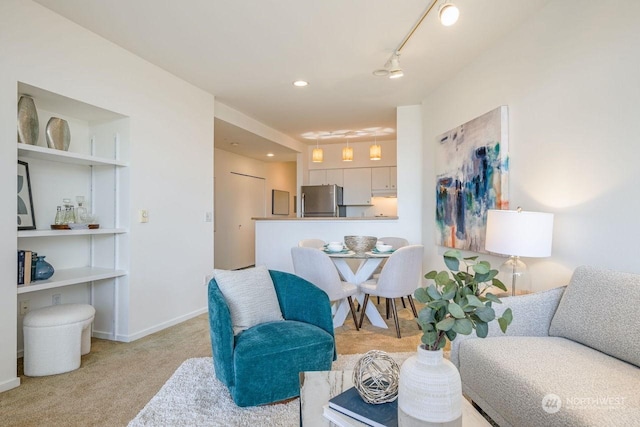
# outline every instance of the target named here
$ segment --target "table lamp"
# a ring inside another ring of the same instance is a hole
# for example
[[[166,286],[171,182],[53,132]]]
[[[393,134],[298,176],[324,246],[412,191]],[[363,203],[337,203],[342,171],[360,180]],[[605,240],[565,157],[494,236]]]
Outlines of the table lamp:
[[[511,293],[515,296],[516,282],[518,278],[520,286],[524,285],[526,280],[530,280],[526,264],[519,257],[547,257],[551,255],[553,223],[553,214],[537,212],[526,212],[519,208],[515,210],[489,210],[487,216],[485,249],[490,252],[499,254],[510,255],[509,259],[501,266],[500,271],[511,277]]]

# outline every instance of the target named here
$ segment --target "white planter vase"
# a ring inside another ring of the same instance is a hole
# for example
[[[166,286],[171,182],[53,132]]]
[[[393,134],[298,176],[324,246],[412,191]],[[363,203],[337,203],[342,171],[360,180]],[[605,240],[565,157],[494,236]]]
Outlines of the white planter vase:
[[[456,367],[448,360],[443,358],[443,350],[429,351],[418,346],[416,355],[409,358],[401,366],[399,382],[398,403],[398,409],[410,417],[431,423],[448,423],[461,418],[462,412],[462,396],[460,375]],[[403,422],[403,414],[399,414],[400,427],[408,424]]]

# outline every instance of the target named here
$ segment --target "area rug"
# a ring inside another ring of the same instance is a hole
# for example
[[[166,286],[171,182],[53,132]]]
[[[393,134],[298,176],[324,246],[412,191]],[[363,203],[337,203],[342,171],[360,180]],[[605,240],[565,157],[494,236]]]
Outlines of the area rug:
[[[300,425],[299,408],[299,399],[295,399],[287,403],[245,408],[238,407],[233,401],[226,387],[216,379],[211,358],[193,358],[185,361],[159,391],[130,423],[128,427],[151,426],[219,426],[223,427],[239,426],[292,427]],[[337,360],[332,365],[333,370],[351,369],[363,354],[339,355]],[[400,364],[416,352],[388,354]]]

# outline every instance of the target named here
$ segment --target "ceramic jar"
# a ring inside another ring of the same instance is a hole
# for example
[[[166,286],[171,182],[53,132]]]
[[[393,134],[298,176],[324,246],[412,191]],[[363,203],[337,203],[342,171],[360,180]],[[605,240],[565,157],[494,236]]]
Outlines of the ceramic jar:
[[[45,256],[38,256],[35,265],[35,273],[34,280],[44,280],[48,279],[53,275],[55,270],[52,265],[44,260]]]
[[[457,368],[448,360],[443,358],[443,350],[431,351],[418,346],[416,355],[409,358],[402,364],[400,372],[398,398],[399,426],[409,425],[404,414],[414,419],[434,423],[447,423],[458,419],[461,424],[462,404],[461,380]]]
[[[33,98],[26,95],[22,95],[19,100],[17,117],[18,123],[18,141],[25,144],[36,145],[38,140],[39,128],[39,122],[36,107]]]

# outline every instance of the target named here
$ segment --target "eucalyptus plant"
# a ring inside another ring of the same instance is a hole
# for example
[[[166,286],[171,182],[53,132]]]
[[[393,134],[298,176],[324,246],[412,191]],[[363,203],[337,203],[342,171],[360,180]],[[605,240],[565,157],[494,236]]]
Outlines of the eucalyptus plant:
[[[494,287],[506,292],[506,286],[497,278],[498,270],[492,269],[488,261],[479,261],[477,256],[463,258],[459,250],[448,250],[444,255],[444,261],[449,271],[430,271],[424,277],[435,282],[429,286],[418,288],[415,293],[416,299],[426,305],[420,312],[417,320],[423,331],[422,342],[426,350],[438,350],[445,347],[447,339],[453,341],[458,334],[469,335],[475,329],[477,337],[484,338],[488,335],[488,323],[497,319],[492,304],[501,304],[500,298],[487,290]],[[512,320],[512,312],[509,307],[497,320],[503,334]]]

